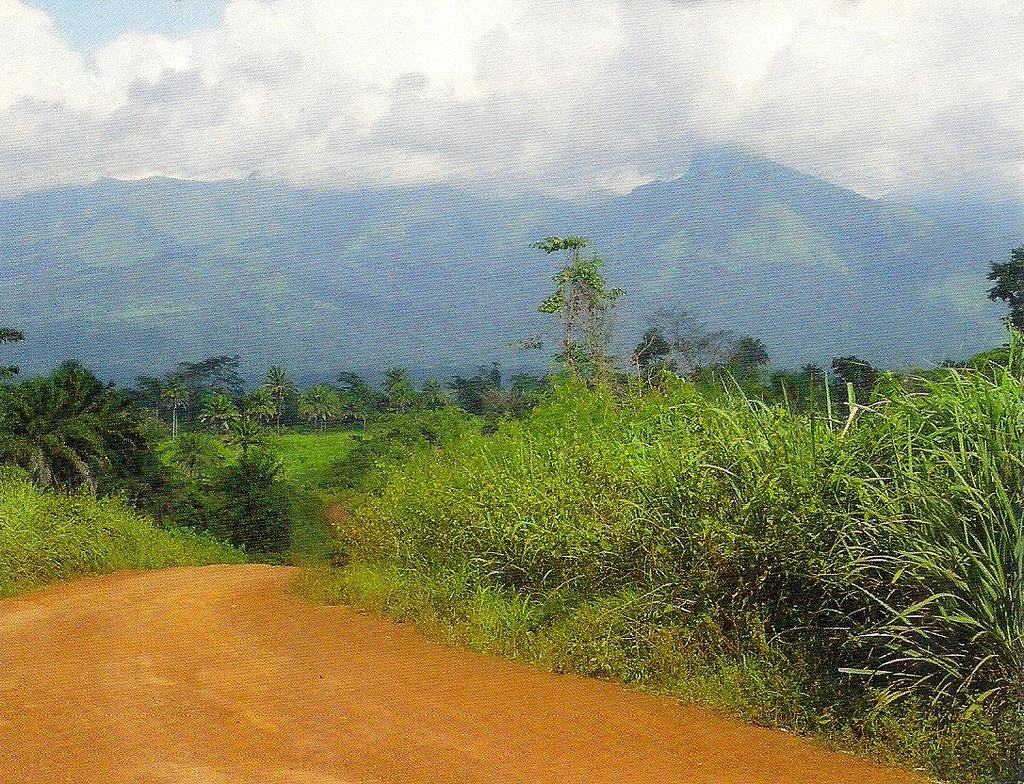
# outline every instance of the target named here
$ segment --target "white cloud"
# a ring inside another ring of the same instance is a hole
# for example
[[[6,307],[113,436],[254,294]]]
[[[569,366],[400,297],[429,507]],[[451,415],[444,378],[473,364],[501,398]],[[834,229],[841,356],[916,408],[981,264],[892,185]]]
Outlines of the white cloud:
[[[84,57],[65,42],[45,15],[20,0],[0,0],[0,194],[57,184],[158,173],[195,179],[259,175],[310,185],[373,185],[439,181],[490,187],[521,186],[569,193],[595,187],[623,188],[680,172],[694,143],[737,144],[866,193],[967,190],[999,199],[1024,199],[1024,64],[1014,44],[1024,33],[1024,12],[1018,2],[922,0],[693,0],[506,0],[346,0],[232,0],[219,27],[175,39],[131,33]]]

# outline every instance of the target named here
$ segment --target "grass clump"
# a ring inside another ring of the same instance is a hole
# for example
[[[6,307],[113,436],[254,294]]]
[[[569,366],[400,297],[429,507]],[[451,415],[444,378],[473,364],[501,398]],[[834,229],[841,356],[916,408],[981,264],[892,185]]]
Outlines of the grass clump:
[[[725,710],[766,725],[786,727],[957,782],[1001,782],[1016,774],[1024,609],[1024,388],[1015,361],[909,382],[891,380],[854,423],[791,413],[786,408],[679,381],[664,391],[613,393],[565,383],[524,421],[508,421],[488,436],[472,428],[420,450],[363,485],[338,531],[337,571],[320,574],[322,595],[414,620],[453,640],[559,669],[621,680]]]
[[[181,529],[162,529],[118,498],[96,499],[86,495],[67,495],[40,490],[19,473],[7,471],[0,475],[0,596],[10,596],[53,582],[125,569],[151,569],[172,566],[186,566],[239,562],[243,560],[240,552],[211,538]]]

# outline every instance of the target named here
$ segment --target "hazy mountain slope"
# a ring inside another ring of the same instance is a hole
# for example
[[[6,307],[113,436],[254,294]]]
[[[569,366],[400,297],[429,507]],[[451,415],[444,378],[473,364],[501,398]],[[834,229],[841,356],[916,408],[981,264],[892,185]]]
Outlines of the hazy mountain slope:
[[[678,302],[763,337],[778,357],[791,362],[853,352],[896,364],[937,360],[969,351],[1000,337],[994,308],[985,298],[982,284],[989,260],[1005,253],[1007,236],[994,237],[954,215],[928,216],[909,208],[869,199],[767,161],[728,151],[711,151],[700,156],[680,181],[651,184],[608,204],[597,220],[596,235],[618,261],[634,260],[630,275],[645,281],[634,303],[641,312],[664,302]]]
[[[156,179],[129,183],[112,181],[30,195],[0,206],[0,319],[30,334],[19,359],[30,369],[40,369],[67,355],[76,357],[121,378],[211,353],[239,352],[261,364],[280,358],[299,370],[392,364],[465,366],[496,356],[509,357],[507,343],[541,328],[534,306],[549,282],[554,263],[528,248],[530,241],[555,232],[587,233],[608,258],[610,276],[627,289],[620,330],[627,344],[651,310],[670,303],[692,308],[719,324],[761,334],[780,361],[790,363],[853,352],[889,362],[905,363],[960,355],[998,339],[998,325],[982,284],[988,262],[1005,254],[1016,228],[1013,210],[930,204],[917,209],[875,201],[755,157],[718,149],[700,154],[685,175],[676,181],[650,184],[622,197],[594,201],[584,207],[535,196],[490,197],[439,187],[374,191],[307,191],[253,181],[202,183]]]

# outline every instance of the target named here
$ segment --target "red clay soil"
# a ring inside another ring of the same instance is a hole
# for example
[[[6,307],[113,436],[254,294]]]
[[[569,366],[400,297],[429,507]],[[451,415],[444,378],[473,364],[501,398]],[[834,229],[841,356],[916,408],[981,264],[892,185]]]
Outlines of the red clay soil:
[[[668,784],[903,784],[919,780],[828,752],[788,735],[751,727],[665,699],[644,696],[607,683],[540,672],[523,665],[455,649],[426,640],[412,628],[345,609],[312,607],[290,593],[294,569],[260,566],[228,566],[117,575],[74,583],[0,603],[0,782],[164,782],[176,784],[313,784],[487,782],[506,784],[645,782]]]

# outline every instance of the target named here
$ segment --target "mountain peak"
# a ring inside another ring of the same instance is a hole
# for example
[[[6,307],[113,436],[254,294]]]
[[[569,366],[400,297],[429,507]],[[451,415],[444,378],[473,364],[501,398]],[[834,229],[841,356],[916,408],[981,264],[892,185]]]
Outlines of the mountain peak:
[[[777,191],[802,195],[829,192],[832,198],[851,199],[867,204],[874,200],[847,188],[835,184],[827,180],[764,157],[743,148],[720,146],[698,148],[692,157],[690,167],[679,179],[692,184],[711,183],[728,187],[747,187],[759,185]]]

